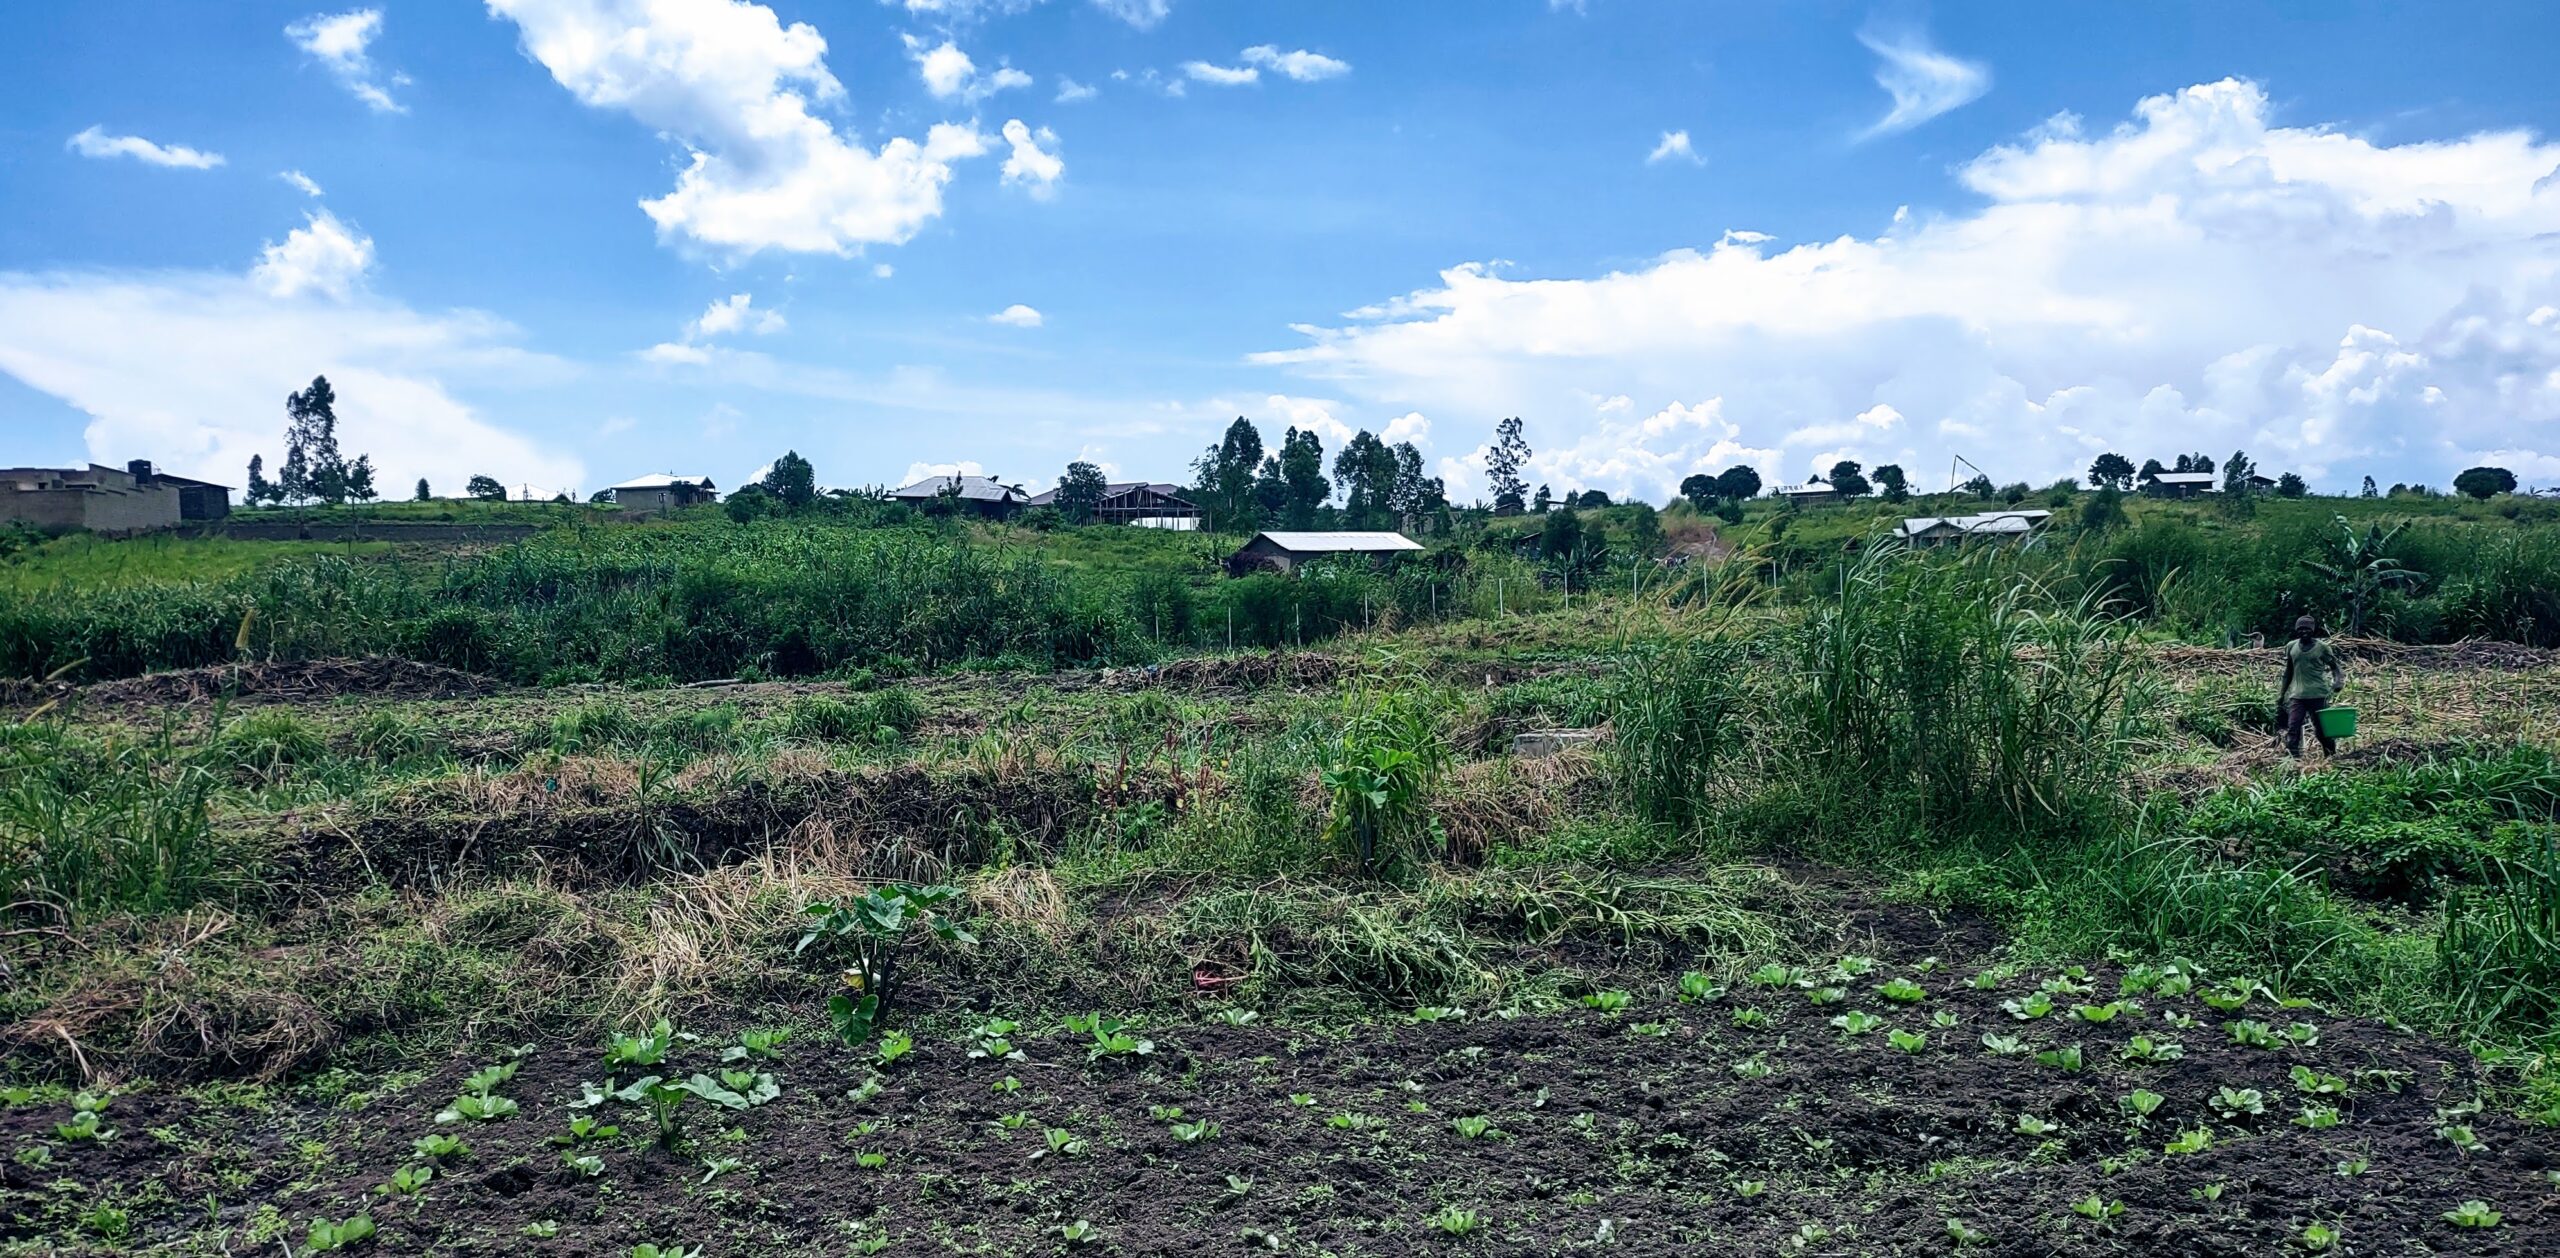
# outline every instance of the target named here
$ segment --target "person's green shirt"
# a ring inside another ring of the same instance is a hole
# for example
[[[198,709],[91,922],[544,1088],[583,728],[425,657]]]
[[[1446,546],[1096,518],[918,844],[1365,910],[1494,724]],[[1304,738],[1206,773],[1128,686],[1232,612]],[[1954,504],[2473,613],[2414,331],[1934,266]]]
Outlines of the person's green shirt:
[[[2288,677],[2283,699],[2329,699],[2335,695],[2341,667],[2336,650],[2324,639],[2294,639],[2289,641],[2286,648]]]

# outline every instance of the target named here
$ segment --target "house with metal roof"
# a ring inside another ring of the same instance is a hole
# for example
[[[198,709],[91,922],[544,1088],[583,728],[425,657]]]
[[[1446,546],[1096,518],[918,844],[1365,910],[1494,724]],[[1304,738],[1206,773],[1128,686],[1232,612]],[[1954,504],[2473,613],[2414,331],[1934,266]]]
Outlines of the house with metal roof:
[[[1010,486],[983,475],[955,474],[929,477],[891,491],[888,498],[921,509],[948,499],[961,510],[989,518],[1008,518],[1027,504],[1028,497],[1019,486]]]
[[[158,472],[149,460],[134,460],[121,469],[93,463],[83,468],[0,468],[0,521],[22,523],[50,531],[82,529],[117,537],[175,526],[183,521],[218,520],[229,513],[228,487]]]
[[[1183,486],[1160,482],[1125,482],[1108,484],[1093,516],[1097,522],[1182,531],[1195,531],[1201,528],[1205,512],[1186,497]],[[1051,489],[1027,498],[1025,507],[1056,506],[1059,490]]]
[[[2144,479],[2141,486],[2144,491],[2155,496],[2171,498],[2185,498],[2219,492],[2222,478],[2215,472],[2161,472]]]
[[[616,503],[626,512],[637,513],[664,512],[714,500],[716,488],[708,476],[681,476],[669,473],[643,475],[610,487]]]
[[[1918,547],[1928,547],[1974,540],[2018,540],[2032,535],[2049,522],[2052,513],[2043,509],[1984,513],[1970,516],[1905,518],[1897,532],[1902,539]]]
[[[1809,479],[1804,485],[1779,486],[1774,492],[1780,497],[1801,505],[1817,505],[1843,501],[1844,497],[1835,487],[1816,476]]]
[[[1268,531],[1259,533],[1225,561],[1230,575],[1241,576],[1256,572],[1294,573],[1305,564],[1331,558],[1366,557],[1374,562],[1400,554],[1422,552],[1425,547],[1400,533],[1388,531]]]

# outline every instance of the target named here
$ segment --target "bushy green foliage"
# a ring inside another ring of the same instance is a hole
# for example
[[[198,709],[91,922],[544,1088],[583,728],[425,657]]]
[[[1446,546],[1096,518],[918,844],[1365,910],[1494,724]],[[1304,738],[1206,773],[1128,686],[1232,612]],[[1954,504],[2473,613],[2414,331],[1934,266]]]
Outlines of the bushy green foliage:
[[[1345,846],[1364,873],[1378,874],[1420,852],[1436,823],[1429,810],[1430,794],[1448,760],[1449,751],[1438,725],[1436,709],[1419,678],[1400,672],[1391,658],[1362,679],[1347,696],[1344,721],[1325,758],[1321,776],[1333,808],[1325,830],[1328,841]]]
[[[2360,896],[2426,905],[2448,880],[2479,880],[2500,860],[2520,856],[2552,842],[2552,803],[2560,788],[2560,769],[2546,752],[2519,748],[2502,756],[2463,756],[2371,771],[2304,775],[2268,785],[2229,788],[2204,801],[2189,823],[2200,833],[2243,843],[2255,856],[2278,862],[2308,861],[2341,888]]]

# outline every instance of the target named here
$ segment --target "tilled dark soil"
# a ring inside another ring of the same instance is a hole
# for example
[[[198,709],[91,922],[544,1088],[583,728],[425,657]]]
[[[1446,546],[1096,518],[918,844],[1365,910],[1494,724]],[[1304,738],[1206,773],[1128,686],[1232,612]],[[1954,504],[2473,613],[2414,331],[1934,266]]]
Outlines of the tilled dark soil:
[[[85,685],[12,681],[0,687],[0,707],[34,705],[61,700],[102,707],[159,709],[224,701],[265,704],[330,702],[349,695],[385,699],[453,699],[485,697],[509,688],[500,680],[436,665],[389,657],[258,663],[169,671]]]
[[[523,1109],[493,1122],[433,1123],[473,1062],[326,1104],[311,1094],[269,1108],[144,1090],[114,1100],[109,1143],[57,1139],[68,1105],[38,1102],[1,1110],[0,1240],[36,1250],[259,1252],[282,1236],[298,1251],[311,1218],[370,1210],[382,1252],[626,1255],[636,1243],[703,1245],[704,1255],[886,1253],[1397,1254],[1703,1253],[1940,1254],[1955,1250],[1949,1219],[1980,1235],[1968,1251],[1998,1255],[2295,1253],[2313,1222],[2342,1235],[2338,1253],[2560,1253],[2560,1138],[2495,1113],[2461,1113],[2480,1085],[2468,1056],[2409,1034],[2257,998],[2238,1011],[2156,992],[2102,1025],[2074,1012],[2118,993],[2120,974],[2105,969],[2031,1020],[2003,1009],[2044,985],[2025,975],[1977,991],[1966,972],[1906,965],[1815,981],[1844,995],[1817,1006],[1806,987],[1742,984],[1697,1004],[1652,996],[1613,1014],[1587,1009],[1324,1029],[1209,1024],[1152,1028],[1152,1055],[1091,1061],[1086,1040],[1060,1032],[1016,1033],[1024,1061],[971,1057],[965,1032],[929,1036],[887,1069],[809,1033],[783,1046],[779,1098],[742,1112],[690,1101],[681,1154],[652,1146],[647,1116],[630,1105],[568,1106],[606,1071],[591,1045],[542,1047],[498,1091]],[[566,1167],[551,1140],[579,1113],[620,1125],[592,1179]],[[375,1192],[438,1130],[469,1142],[418,1195]],[[2224,1029],[2238,1019],[2311,1027],[2317,1041],[2248,1048]],[[1985,1049],[1986,1033],[2083,1053],[2078,1071]],[[672,1073],[718,1070],[718,1041],[681,1044]],[[2474,1199],[2501,1213],[2499,1226],[2461,1230],[2441,1216]],[[2123,1051],[2137,1034],[2183,1046],[2176,1060],[2135,1063]],[[2306,1095],[2288,1073],[2297,1064],[2337,1078],[2344,1095]],[[130,1233],[109,1241],[92,1209],[104,1202],[128,1211]],[[2263,1114],[2219,1112],[2222,1088],[2256,1090]],[[1888,977],[1915,980],[1926,996],[1900,1004],[1879,991]],[[1188,1143],[1159,1106],[1217,1127]],[[2139,1089],[2164,1099],[2140,1122],[2120,1102]],[[1854,1036],[1831,1023],[1852,1010],[1886,1024]],[[2323,1130],[2290,1121],[2324,1102],[2340,1117]],[[2202,1127],[2211,1146],[2175,1154],[2166,1145]],[[1927,1033],[1917,1052],[1888,1043],[1888,1029]],[[2466,1154],[2442,1130],[2458,1124],[2483,1143]],[[1083,1220],[1097,1239],[1072,1246],[1058,1229]],[[1470,1139],[1454,1120],[1478,1117],[1491,1129]],[[706,1181],[708,1158],[739,1163]]]

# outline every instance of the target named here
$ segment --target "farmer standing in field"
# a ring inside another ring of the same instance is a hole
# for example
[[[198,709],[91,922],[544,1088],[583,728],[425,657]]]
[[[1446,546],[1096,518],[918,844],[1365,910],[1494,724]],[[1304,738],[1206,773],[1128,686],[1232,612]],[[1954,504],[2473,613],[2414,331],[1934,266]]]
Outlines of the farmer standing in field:
[[[2295,637],[2284,647],[2285,663],[2280,689],[2285,741],[2288,755],[2298,759],[2302,751],[2303,725],[2310,723],[2326,757],[2336,753],[2335,739],[2318,725],[2316,716],[2344,684],[2343,666],[2337,651],[2324,638],[2317,618],[2305,614],[2294,623]]]

